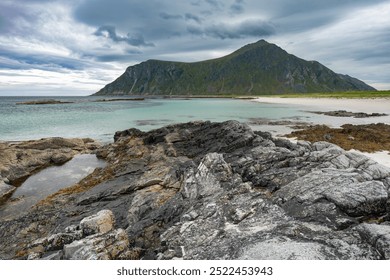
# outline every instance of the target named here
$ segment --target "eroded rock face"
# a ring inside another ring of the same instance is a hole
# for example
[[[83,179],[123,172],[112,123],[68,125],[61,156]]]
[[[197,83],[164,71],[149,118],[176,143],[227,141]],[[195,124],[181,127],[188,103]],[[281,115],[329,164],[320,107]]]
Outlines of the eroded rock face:
[[[139,259],[389,259],[388,221],[389,217],[390,170],[361,155],[347,152],[335,145],[325,142],[312,143],[301,141],[295,144],[283,139],[274,139],[267,133],[253,132],[248,126],[235,121],[221,123],[199,122],[174,125],[147,132],[131,129],[116,133],[115,142],[99,150],[98,155],[106,159],[108,164],[104,169],[98,170],[77,185],[48,199],[36,206],[26,215],[13,220],[0,222],[0,239],[4,245],[0,250],[0,258]]]

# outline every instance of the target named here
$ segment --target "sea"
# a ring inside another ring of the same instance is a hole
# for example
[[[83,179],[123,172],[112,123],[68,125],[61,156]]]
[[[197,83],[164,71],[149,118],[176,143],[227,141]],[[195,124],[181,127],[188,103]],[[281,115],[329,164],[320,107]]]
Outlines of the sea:
[[[134,127],[144,131],[148,131],[165,125],[199,120],[217,122],[229,120],[236,120],[247,123],[255,129],[278,131],[275,127],[264,124],[264,120],[284,120],[307,121],[315,117],[298,105],[271,104],[254,102],[250,100],[215,98],[205,98],[159,99],[155,98],[140,100],[122,100],[123,98],[117,98],[96,96],[78,97],[42,97],[33,96],[29,97],[0,97],[0,141],[18,141],[53,137],[84,138],[88,137],[103,142],[112,142],[114,132]],[[72,103],[29,105],[18,104],[30,101],[48,100],[49,99]],[[105,98],[107,102],[98,102]]]

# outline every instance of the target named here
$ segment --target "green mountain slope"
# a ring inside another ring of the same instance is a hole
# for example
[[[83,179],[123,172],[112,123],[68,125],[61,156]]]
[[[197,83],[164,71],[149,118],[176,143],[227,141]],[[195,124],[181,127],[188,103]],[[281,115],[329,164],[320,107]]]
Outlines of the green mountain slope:
[[[316,61],[306,61],[288,53],[275,45],[262,40],[255,43],[247,45],[229,55],[215,59],[192,63],[151,60],[130,67],[117,79],[100,90],[96,95],[216,95],[237,94],[243,95],[320,92],[376,90],[359,80],[345,75],[337,74]]]

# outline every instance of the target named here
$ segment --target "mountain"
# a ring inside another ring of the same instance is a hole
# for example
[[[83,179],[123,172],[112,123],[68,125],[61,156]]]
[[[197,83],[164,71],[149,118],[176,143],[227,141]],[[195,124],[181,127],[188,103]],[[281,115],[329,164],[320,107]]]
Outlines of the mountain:
[[[261,40],[255,43],[247,45],[224,57],[198,62],[190,63],[154,60],[149,60],[127,68],[125,73],[96,93],[96,95],[200,95],[237,94],[248,95],[265,94],[323,92],[376,90],[358,79],[345,75],[338,74],[316,61],[306,61],[288,53],[276,45]]]

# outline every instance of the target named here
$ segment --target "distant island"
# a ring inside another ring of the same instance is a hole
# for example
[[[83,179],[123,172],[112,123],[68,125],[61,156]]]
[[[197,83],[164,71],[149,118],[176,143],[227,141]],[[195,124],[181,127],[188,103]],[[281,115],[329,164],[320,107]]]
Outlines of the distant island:
[[[361,91],[376,91],[374,88],[355,78],[346,75],[338,74],[316,61],[307,61],[290,54],[276,45],[261,40],[253,44],[249,44],[226,56],[205,61],[190,63],[154,60],[149,60],[127,68],[125,72],[117,79],[100,90],[95,95],[103,96],[107,95],[136,96],[167,96],[226,95],[249,95],[295,93],[334,92]]]
[[[75,102],[66,101],[62,101],[50,99],[48,100],[37,100],[21,102],[17,102],[16,105],[44,105],[61,104],[70,104]]]

